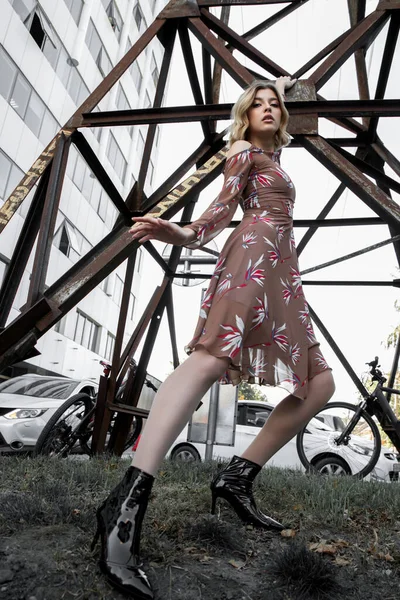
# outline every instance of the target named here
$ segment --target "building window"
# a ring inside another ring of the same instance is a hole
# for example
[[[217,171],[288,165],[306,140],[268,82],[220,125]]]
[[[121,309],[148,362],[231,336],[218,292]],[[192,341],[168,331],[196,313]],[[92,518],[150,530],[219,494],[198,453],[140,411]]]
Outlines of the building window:
[[[128,313],[129,315],[130,320],[133,321],[134,319],[134,315],[135,309],[136,299],[135,295],[131,292],[130,294],[129,311]]]
[[[136,59],[129,69],[136,89],[139,96],[140,93],[143,80],[143,75],[138,63]]]
[[[147,90],[146,90],[145,94],[144,103],[144,108],[146,109],[152,107],[152,102],[149,94]]]
[[[112,68],[112,64],[110,59],[103,45],[100,37],[94,25],[92,20],[90,20],[86,35],[86,44],[100,71],[104,78],[109,73]]]
[[[105,359],[111,362],[113,355],[115,343],[115,336],[109,332],[107,332],[106,348],[105,353]]]
[[[139,131],[139,133],[137,145],[137,153],[140,161],[142,160],[143,152],[144,152],[145,142],[144,137],[142,131]]]
[[[141,249],[139,249],[136,256],[136,271],[139,272],[141,268],[142,264],[143,257],[143,253]]]
[[[97,346],[97,342],[100,328],[98,324],[96,323],[81,311],[77,310],[77,318],[73,340],[84,347],[96,353]]]
[[[159,78],[159,72],[155,57],[153,52],[152,55],[150,70],[152,79],[155,87],[157,87],[158,82]]]
[[[119,177],[122,183],[125,178],[127,167],[127,162],[124,157],[122,152],[119,147],[112,133],[110,132],[107,146],[106,155],[110,163]]]
[[[64,0],[64,1],[67,6],[72,17],[77,25],[79,24],[80,17],[82,12],[83,4],[83,0]]]
[[[0,255],[0,286],[2,285],[6,272],[8,266],[8,262],[2,257]]]
[[[118,87],[116,99],[116,105],[119,110],[127,110],[131,109],[131,106],[121,84],[119,82]],[[133,126],[128,126],[127,129],[130,136],[132,139],[134,130]]]
[[[89,241],[70,223],[66,220],[64,220],[59,227],[56,232],[53,239],[53,243],[62,253],[73,261],[78,260],[81,256],[86,254],[92,247]]]
[[[123,290],[124,283],[121,277],[116,274],[115,277],[114,289],[113,294],[113,299],[118,306],[120,306],[121,305]]]
[[[153,14],[157,3],[157,0],[150,0],[150,9]]]
[[[9,196],[22,178],[24,174],[22,170],[0,149],[0,199],[4,200],[9,197]]]
[[[31,85],[18,69],[2,47],[0,50],[0,92],[4,98],[12,107],[31,130],[40,140],[43,144],[47,144],[58,130],[60,126],[41,99],[33,89]]]
[[[160,140],[160,126],[157,126],[156,129],[156,131],[154,143],[156,147],[158,147]]]
[[[149,161],[148,170],[148,174],[147,176],[149,185],[151,186],[153,184],[154,172],[154,165],[151,159]]]
[[[133,10],[134,19],[138,30],[141,33],[146,27],[146,23],[141,9],[139,4],[137,3]]]
[[[121,15],[115,2],[115,0],[102,0],[102,2],[109,20],[111,26],[119,42],[120,39],[123,25],[123,21]]]

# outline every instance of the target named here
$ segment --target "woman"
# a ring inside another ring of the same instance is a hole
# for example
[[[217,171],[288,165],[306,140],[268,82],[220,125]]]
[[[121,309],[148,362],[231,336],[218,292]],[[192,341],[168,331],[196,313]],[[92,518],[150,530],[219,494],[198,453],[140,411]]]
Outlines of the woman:
[[[157,394],[132,464],[123,479],[97,511],[98,531],[102,541],[101,568],[113,585],[139,599],[153,599],[151,587],[141,567],[139,557],[140,532],[155,474],[168,449],[184,427],[203,396],[215,381],[237,384],[242,380],[283,387],[290,394],[280,402],[243,456],[235,456],[227,467],[211,482],[213,512],[218,497],[226,499],[242,520],[264,528],[280,530],[282,525],[256,508],[252,492],[252,483],[263,465],[304,426],[332,396],[334,389],[332,374],[321,353],[314,334],[302,288],[294,242],[292,212],[295,195],[293,184],[279,164],[280,149],[290,141],[286,129],[288,114],[281,96],[294,82],[283,76],[276,84],[260,81],[253,82],[233,107],[230,147],[226,162],[224,186],[219,196],[197,221],[183,228],[170,222],[150,217],[133,218],[132,237],[142,243],[151,239],[194,248],[205,244],[229,224],[241,198],[244,206],[243,219],[229,237],[222,250],[203,303],[195,334],[187,349],[190,355],[163,383]]]

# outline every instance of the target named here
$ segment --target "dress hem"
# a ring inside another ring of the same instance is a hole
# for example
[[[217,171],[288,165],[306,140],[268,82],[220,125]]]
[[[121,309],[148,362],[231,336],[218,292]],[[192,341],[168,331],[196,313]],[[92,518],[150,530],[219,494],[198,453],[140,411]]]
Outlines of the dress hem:
[[[226,380],[222,377],[218,382],[222,385],[232,385],[235,387],[243,383],[247,383],[261,387],[278,388],[283,390],[299,399],[303,401],[306,400],[307,396],[301,396],[295,393],[300,388],[296,388],[292,391],[283,385],[278,383],[270,383],[260,377],[247,376],[241,371],[241,367],[233,363],[231,357],[224,355],[218,355],[208,349],[205,344],[198,342],[193,346],[187,345],[184,349],[188,355],[192,354],[196,349],[201,348],[207,351],[208,353],[216,358],[221,358],[229,359],[229,363],[227,369],[233,371],[238,374],[238,378],[230,381]],[[327,370],[332,371],[332,368],[328,366],[315,373],[314,375],[307,380],[307,384],[319,374]],[[257,377],[259,381],[255,381]]]

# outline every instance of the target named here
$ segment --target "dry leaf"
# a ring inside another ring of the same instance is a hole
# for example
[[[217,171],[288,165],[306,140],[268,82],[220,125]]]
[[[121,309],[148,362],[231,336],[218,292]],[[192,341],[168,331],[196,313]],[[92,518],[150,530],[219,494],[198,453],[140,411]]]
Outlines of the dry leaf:
[[[324,539],[323,541],[315,543],[310,544],[309,547],[310,550],[319,553],[328,554],[332,555],[336,553],[337,549],[334,545],[325,543],[326,542]]]
[[[228,563],[237,569],[242,569],[245,565],[246,563],[243,561],[232,559],[228,561]]]
[[[281,531],[281,536],[286,537],[295,537],[296,535],[296,531],[292,529],[286,529]]]
[[[203,557],[199,559],[199,562],[202,563],[209,563],[212,559],[213,561],[213,558],[207,555],[204,555]]]
[[[386,553],[380,552],[376,554],[376,557],[380,559],[385,560],[388,562],[393,562],[394,560],[394,558],[388,553]]]
[[[352,563],[351,562],[351,561],[343,557],[337,556],[334,562],[337,566],[346,566]]]
[[[297,504],[293,506],[293,510],[303,510],[304,506],[303,508],[303,505],[299,504]]]
[[[334,541],[334,545],[338,547],[348,547],[351,545],[346,540],[342,539],[338,539],[335,543]]]

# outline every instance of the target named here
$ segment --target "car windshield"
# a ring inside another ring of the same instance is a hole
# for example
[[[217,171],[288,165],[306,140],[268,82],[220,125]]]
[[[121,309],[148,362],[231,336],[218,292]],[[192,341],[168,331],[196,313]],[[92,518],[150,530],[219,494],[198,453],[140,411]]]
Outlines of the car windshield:
[[[45,378],[29,377],[17,377],[8,380],[0,384],[0,394],[5,393],[23,395],[44,398],[66,399],[71,395],[79,383],[76,381]]]

